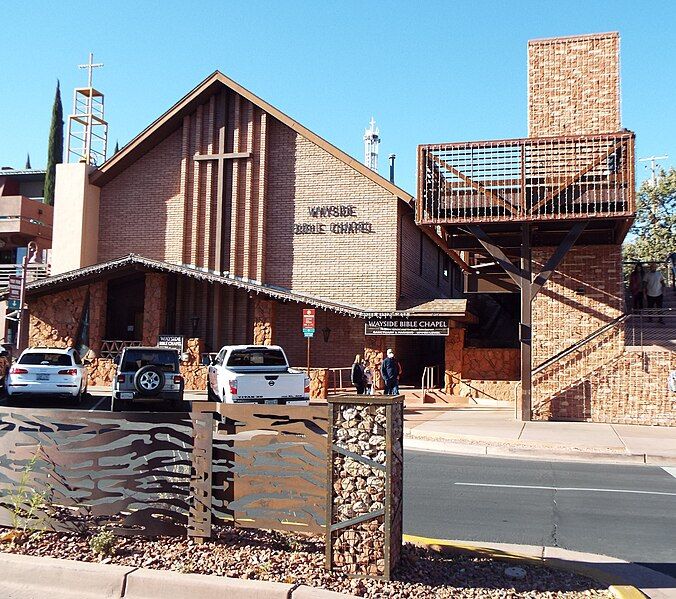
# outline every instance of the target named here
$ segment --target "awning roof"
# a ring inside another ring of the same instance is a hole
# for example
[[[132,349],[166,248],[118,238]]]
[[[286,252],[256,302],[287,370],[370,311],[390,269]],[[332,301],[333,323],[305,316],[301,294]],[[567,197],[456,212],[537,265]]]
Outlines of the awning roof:
[[[147,258],[133,253],[121,258],[85,267],[29,283],[26,288],[29,297],[43,295],[108,278],[130,274],[137,270],[173,273],[212,283],[230,286],[281,301],[290,301],[359,318],[378,316],[409,316],[418,314],[444,316],[459,319],[467,318],[467,299],[437,300],[420,304],[417,308],[428,311],[416,311],[416,305],[407,310],[383,311],[368,310],[355,306],[289,290],[284,288],[272,286],[226,274],[218,274],[188,266],[174,264]],[[445,302],[437,305],[442,311],[430,311],[424,306],[435,305],[434,302]]]

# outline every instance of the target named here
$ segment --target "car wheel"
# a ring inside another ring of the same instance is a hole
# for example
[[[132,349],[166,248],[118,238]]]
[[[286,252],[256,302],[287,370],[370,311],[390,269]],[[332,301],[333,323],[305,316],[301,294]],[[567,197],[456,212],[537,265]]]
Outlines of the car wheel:
[[[160,367],[153,365],[148,365],[139,369],[134,376],[134,386],[140,395],[147,397],[157,396],[165,386],[166,379],[165,374]]]
[[[83,393],[82,390],[80,390],[77,395],[74,396],[74,403],[79,406],[80,405],[81,405],[83,397]]]

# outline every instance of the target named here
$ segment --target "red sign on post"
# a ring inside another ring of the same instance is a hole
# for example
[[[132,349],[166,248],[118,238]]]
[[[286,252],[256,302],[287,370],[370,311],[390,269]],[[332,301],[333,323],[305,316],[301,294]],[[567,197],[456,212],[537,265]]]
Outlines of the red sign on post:
[[[303,309],[303,314],[302,327],[304,332],[310,332],[314,333],[315,329],[315,309]]]
[[[21,285],[22,277],[17,275],[10,275],[8,283],[9,283],[9,287],[8,300],[19,300],[21,292]]]

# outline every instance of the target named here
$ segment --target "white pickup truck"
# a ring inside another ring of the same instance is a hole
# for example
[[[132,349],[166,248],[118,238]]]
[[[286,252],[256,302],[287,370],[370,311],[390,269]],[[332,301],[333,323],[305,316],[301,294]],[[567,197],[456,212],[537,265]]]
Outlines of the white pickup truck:
[[[304,372],[290,368],[285,353],[280,346],[232,345],[222,348],[209,365],[207,385],[209,400],[227,403],[289,404],[298,405],[309,405],[310,380]]]

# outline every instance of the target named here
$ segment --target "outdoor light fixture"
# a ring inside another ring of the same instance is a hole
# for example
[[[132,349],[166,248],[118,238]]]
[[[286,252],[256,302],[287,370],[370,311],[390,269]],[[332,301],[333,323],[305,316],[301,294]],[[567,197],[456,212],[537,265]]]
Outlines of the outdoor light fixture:
[[[193,339],[196,336],[198,327],[199,326],[200,318],[199,316],[195,315],[196,316],[192,316],[191,320],[192,326],[192,335]]]
[[[322,329],[322,330],[324,342],[328,343],[331,331],[331,329],[327,326]]]

